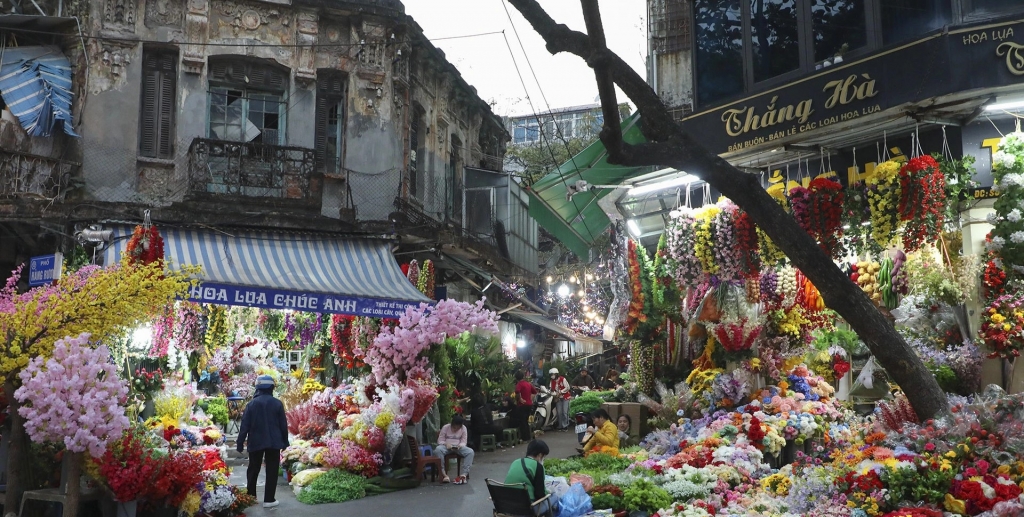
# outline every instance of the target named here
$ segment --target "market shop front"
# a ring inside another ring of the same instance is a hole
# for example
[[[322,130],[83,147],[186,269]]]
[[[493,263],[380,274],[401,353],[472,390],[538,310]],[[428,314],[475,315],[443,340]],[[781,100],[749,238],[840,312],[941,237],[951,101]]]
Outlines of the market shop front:
[[[409,308],[431,300],[408,281],[390,251],[390,244],[387,240],[365,238],[343,239],[306,235],[243,231],[229,233],[195,229],[168,228],[163,230],[165,259],[172,265],[193,265],[202,267],[202,281],[190,289],[190,300],[195,302],[380,318],[397,318]],[[112,243],[104,252],[104,264],[112,264],[118,261],[133,230],[129,227],[118,227],[113,230]]]

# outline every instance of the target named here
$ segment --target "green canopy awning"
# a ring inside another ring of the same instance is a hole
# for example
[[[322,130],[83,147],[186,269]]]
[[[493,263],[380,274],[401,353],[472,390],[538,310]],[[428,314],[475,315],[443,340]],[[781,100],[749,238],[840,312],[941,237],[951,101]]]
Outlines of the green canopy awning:
[[[580,257],[586,258],[593,243],[610,225],[610,221],[597,201],[608,195],[614,189],[598,188],[578,193],[571,197],[567,196],[569,187],[582,180],[591,185],[618,185],[648,170],[648,167],[631,167],[608,164],[605,146],[598,140],[552,172],[536,182],[527,190],[530,200],[529,213],[539,224]],[[639,114],[635,113],[622,123],[623,138],[626,143],[632,144],[643,143],[645,139],[638,126]]]

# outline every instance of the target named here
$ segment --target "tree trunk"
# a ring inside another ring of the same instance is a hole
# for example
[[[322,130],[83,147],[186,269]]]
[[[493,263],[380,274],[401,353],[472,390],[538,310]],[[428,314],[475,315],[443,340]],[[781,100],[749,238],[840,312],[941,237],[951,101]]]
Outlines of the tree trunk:
[[[7,486],[4,501],[4,510],[5,514],[18,511],[25,488],[24,484],[28,466],[26,459],[28,451],[28,440],[24,425],[24,420],[18,411],[20,405],[14,395],[16,388],[13,381],[8,380],[4,385],[4,392],[9,404],[9,415],[11,426],[7,465]]]
[[[557,24],[535,0],[509,0],[542,36],[550,53],[570,52],[584,59],[595,71],[605,122],[600,137],[607,150],[609,163],[637,166],[668,166],[690,172],[705,181],[742,208],[819,290],[827,306],[837,312],[865,342],[879,362],[906,393],[919,418],[927,419],[947,410],[949,402],[932,374],[864,292],[844,274],[832,260],[780,205],[767,194],[755,176],[741,171],[706,149],[669,116],[667,107],[647,83],[620,58],[606,48],[597,0],[581,0],[589,36],[572,30],[563,24]],[[635,104],[641,116],[640,127],[648,143],[631,145],[623,142],[613,83],[619,86]]]
[[[81,489],[80,487],[82,459],[83,454],[65,451],[65,454],[70,455],[69,460],[69,467],[66,473],[68,479],[61,479],[61,484],[66,488],[66,498],[63,507],[63,517],[77,517],[80,504]]]

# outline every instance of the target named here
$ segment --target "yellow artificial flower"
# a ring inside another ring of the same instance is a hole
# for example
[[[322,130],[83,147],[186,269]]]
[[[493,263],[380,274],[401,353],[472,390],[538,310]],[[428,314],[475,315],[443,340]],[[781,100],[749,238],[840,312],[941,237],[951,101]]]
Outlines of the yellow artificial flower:
[[[944,505],[945,509],[953,513],[962,515],[966,514],[966,508],[965,501],[957,499],[950,494],[946,493],[945,496]]]

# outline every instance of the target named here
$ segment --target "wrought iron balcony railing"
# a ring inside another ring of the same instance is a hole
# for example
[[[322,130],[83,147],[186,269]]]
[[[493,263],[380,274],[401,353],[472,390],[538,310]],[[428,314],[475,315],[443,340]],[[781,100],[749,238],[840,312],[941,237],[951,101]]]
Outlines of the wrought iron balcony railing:
[[[202,194],[225,195],[247,197],[288,199],[319,203],[321,191],[315,168],[315,151],[307,148],[195,138],[189,148],[189,187],[193,195]]]
[[[0,197],[33,197],[51,200],[62,200],[66,194],[72,174],[80,165],[79,163],[31,154],[0,150]]]

